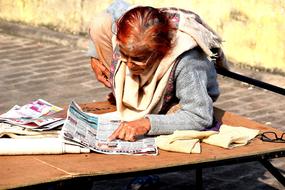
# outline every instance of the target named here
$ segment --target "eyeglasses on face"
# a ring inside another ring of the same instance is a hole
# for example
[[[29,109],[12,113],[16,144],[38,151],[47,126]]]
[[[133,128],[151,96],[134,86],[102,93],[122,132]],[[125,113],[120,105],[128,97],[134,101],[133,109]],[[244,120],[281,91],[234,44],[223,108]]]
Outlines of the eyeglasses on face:
[[[278,136],[275,132],[267,131],[269,132],[264,132],[260,134],[259,135],[260,139],[263,141],[268,142],[281,143],[285,143],[285,133],[282,133],[280,137],[278,137]]]
[[[121,53],[121,57],[122,61],[127,62],[129,61],[136,65],[141,66],[146,66],[149,62],[154,53],[152,53],[148,56],[143,56],[135,57],[129,56],[122,52],[119,53]]]

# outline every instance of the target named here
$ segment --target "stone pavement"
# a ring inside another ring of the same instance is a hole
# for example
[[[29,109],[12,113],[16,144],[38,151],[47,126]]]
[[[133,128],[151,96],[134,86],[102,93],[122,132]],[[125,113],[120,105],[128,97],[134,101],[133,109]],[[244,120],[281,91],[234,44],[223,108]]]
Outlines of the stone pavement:
[[[109,91],[96,81],[89,64],[89,58],[85,56],[85,50],[77,47],[71,47],[40,41],[33,39],[18,37],[3,33],[0,28],[0,112],[4,112],[11,108],[15,104],[22,105],[36,99],[41,98],[50,102],[56,105],[64,105],[69,104],[71,100],[75,100],[80,103],[95,101],[103,101]],[[285,97],[271,92],[248,85],[234,80],[219,76],[218,78],[221,89],[221,95],[215,106],[241,115],[265,124],[270,125],[279,129],[285,131]],[[209,168],[203,170],[204,185],[205,189],[281,189],[283,188],[259,162],[251,162],[251,163],[228,166]],[[195,188],[195,172],[191,170],[189,171],[160,174],[161,181],[159,187],[162,190],[178,189],[181,190]],[[234,68],[234,70],[256,78],[261,80],[285,87],[285,77],[249,70]],[[131,178],[108,181],[102,181],[94,183],[92,189],[122,189],[128,182]],[[285,158],[274,159],[273,164],[285,172]]]

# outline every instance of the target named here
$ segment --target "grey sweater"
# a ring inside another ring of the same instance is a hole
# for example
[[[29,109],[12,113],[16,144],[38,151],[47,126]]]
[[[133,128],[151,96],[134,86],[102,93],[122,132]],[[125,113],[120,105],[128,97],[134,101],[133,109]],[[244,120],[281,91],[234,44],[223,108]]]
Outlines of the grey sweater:
[[[202,130],[211,127],[213,120],[213,102],[219,97],[219,89],[216,77],[216,71],[214,67],[214,63],[208,60],[205,54],[198,48],[194,48],[185,54],[179,62],[175,71],[176,97],[178,98],[181,109],[174,113],[167,115],[151,114],[147,115],[151,123],[151,129],[147,134],[150,135],[170,134],[177,130],[184,130],[188,129],[197,130]]]
[[[151,130],[147,133],[151,135],[169,134],[180,129],[189,129],[202,130],[211,126],[213,119],[213,102],[219,97],[219,91],[218,84],[216,80],[216,72],[214,67],[214,63],[209,61],[204,53],[197,48],[196,48],[183,55],[184,56],[178,64],[175,72],[176,86],[176,96],[179,100],[180,107],[182,108],[175,113],[170,115],[163,115],[153,114],[147,115],[151,123]],[[107,12],[112,15],[113,22],[119,17],[128,9],[130,5],[121,0],[117,0],[108,7]],[[98,57],[94,44],[90,41],[87,55],[93,57]]]

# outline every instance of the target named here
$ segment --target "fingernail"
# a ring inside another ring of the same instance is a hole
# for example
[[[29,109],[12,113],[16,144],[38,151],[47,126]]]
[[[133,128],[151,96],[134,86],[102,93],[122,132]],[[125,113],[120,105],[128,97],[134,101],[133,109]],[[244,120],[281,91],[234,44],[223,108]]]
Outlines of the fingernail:
[[[110,137],[109,137],[107,140],[107,142],[110,142],[114,139]]]

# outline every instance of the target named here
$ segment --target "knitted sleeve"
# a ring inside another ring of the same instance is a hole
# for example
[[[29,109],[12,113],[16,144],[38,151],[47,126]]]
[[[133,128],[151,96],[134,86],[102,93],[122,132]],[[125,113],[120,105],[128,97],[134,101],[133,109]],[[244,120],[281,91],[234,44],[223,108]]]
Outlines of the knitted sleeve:
[[[216,78],[216,72],[213,63],[208,60],[205,54],[196,48],[190,51],[182,58],[178,64],[175,72],[176,82],[176,95],[179,100],[179,103],[181,107],[178,111],[172,114],[166,115],[150,114],[146,116],[150,119],[151,125],[151,129],[148,134],[151,135],[170,134],[177,130],[202,130],[206,128],[211,127],[213,119],[213,101],[215,101],[219,95],[218,84]]]

